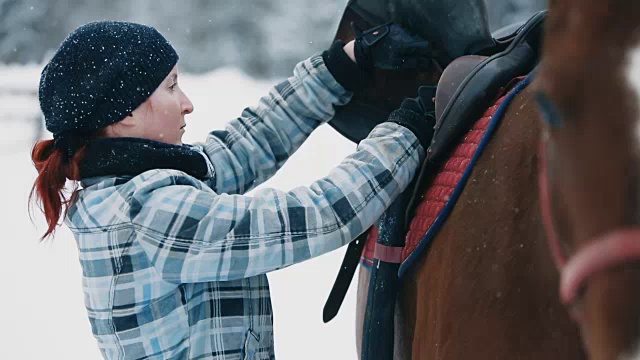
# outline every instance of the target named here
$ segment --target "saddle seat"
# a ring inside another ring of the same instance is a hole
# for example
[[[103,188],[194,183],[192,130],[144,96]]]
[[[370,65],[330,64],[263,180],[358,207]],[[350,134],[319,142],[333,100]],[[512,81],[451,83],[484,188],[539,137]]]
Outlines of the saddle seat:
[[[532,71],[539,59],[539,47],[541,36],[542,24],[547,12],[540,12],[531,18],[517,29],[515,33],[496,40],[496,45],[490,48],[482,50],[478,55],[469,55],[460,57],[451,62],[445,69],[438,83],[435,96],[436,127],[433,139],[428,151],[428,162],[437,162],[442,159],[457,142],[460,138],[482,114],[489,105],[495,101],[502,88],[511,80],[519,76],[525,75]]]

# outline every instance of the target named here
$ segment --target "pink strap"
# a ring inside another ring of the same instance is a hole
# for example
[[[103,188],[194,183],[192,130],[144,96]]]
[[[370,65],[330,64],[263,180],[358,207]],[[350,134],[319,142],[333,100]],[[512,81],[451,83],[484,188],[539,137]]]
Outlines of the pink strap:
[[[588,278],[595,274],[616,266],[631,262],[636,261],[640,258],[640,229],[629,229],[617,230],[596,239],[573,256],[562,270],[561,278],[560,293],[562,301],[566,304],[571,304],[574,300]]]
[[[595,274],[623,264],[640,260],[640,228],[624,229],[618,229],[595,239],[569,259],[563,253],[560,242],[553,223],[547,173],[545,144],[541,140],[539,151],[540,166],[539,173],[539,181],[540,203],[543,223],[548,241],[554,260],[561,274],[560,285],[560,299],[566,305],[571,305],[575,300],[578,294],[585,285],[586,281]],[[580,321],[582,314],[576,310],[571,312],[576,320]]]
[[[378,243],[376,243],[375,247],[374,258],[389,263],[401,263],[402,259],[402,253],[403,247],[398,247],[388,246]]]
[[[562,269],[565,265],[567,260],[562,251],[560,241],[556,232],[551,212],[550,194],[549,191],[547,174],[546,153],[545,143],[541,140],[539,147],[539,183],[540,203],[542,220],[550,250],[551,250],[553,259],[558,269]]]

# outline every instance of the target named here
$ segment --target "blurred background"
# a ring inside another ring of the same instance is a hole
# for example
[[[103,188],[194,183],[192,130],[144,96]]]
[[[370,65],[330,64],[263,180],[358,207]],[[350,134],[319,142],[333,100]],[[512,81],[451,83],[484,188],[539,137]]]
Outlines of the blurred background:
[[[155,27],[172,42],[181,56],[181,69],[190,73],[207,72],[223,66],[233,66],[252,76],[266,78],[287,76],[296,62],[315,52],[325,49],[330,43],[347,0],[194,0],[172,1],[144,0],[0,0],[0,63],[11,64],[39,63],[49,56],[69,32],[87,22],[103,19],[124,20],[144,23]],[[532,13],[544,8],[545,0],[488,0],[490,27],[495,29],[524,19]]]
[[[239,115],[244,107],[254,104],[278,81],[290,75],[295,63],[328,47],[347,1],[343,0],[64,0],[0,0],[0,162],[4,174],[0,179],[0,237],[3,243],[0,253],[0,272],[3,286],[0,299],[0,359],[99,359],[100,355],[92,335],[84,306],[80,269],[74,237],[64,226],[59,229],[53,241],[42,243],[38,241],[45,228],[44,218],[36,207],[30,218],[27,201],[36,173],[30,158],[30,149],[35,140],[51,136],[44,130],[37,97],[38,80],[43,66],[67,34],[84,23],[104,19],[136,21],[154,26],[170,40],[180,54],[180,86],[194,103],[195,110],[187,119],[187,131],[183,139],[187,143],[202,141],[210,130],[222,128],[227,121]],[[276,354],[279,360],[304,359],[355,359],[355,285],[351,287],[338,317],[328,324],[321,323],[322,308],[344,255],[345,248],[307,262],[269,274],[273,298]],[[355,150],[355,145],[343,138],[328,126],[321,126],[276,176],[262,186],[287,190],[300,185],[306,185],[324,176],[346,156]],[[523,20],[544,7],[545,0],[488,0],[489,18],[492,29]]]

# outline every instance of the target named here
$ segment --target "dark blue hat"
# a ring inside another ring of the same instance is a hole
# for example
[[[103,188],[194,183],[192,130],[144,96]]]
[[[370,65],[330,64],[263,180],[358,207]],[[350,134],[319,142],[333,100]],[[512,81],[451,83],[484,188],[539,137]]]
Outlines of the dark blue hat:
[[[177,53],[167,40],[154,28],[136,23],[108,21],[103,21],[86,24],[75,30],[64,40],[51,60],[42,71],[39,90],[40,105],[46,121],[46,128],[56,136],[102,128],[122,120],[148,98],[167,76],[178,61]]]

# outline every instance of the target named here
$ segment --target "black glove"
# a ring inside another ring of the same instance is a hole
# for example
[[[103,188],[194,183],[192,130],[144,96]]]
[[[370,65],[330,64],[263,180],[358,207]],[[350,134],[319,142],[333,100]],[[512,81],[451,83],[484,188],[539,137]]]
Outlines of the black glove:
[[[430,144],[433,136],[436,123],[435,114],[435,104],[433,100],[436,88],[433,86],[421,86],[418,90],[418,97],[414,98],[407,98],[402,101],[399,109],[393,111],[390,115],[388,121],[396,123],[406,127],[412,131],[416,136],[426,152]]]
[[[433,54],[432,49],[428,41],[410,33],[397,24],[389,22],[363,32],[359,30],[352,24],[353,29],[356,34],[354,50],[356,61],[359,67],[366,71],[371,71],[375,68],[387,70],[397,70],[426,69],[430,65]]]
[[[350,91],[358,91],[367,86],[373,82],[373,77],[371,72],[366,72],[350,59],[343,49],[345,45],[341,40],[336,40],[327,51],[324,51],[322,55],[324,61],[329,71],[338,82],[346,89]]]
[[[405,109],[409,110],[435,118],[435,104],[434,100],[436,92],[437,86],[421,86],[418,90],[418,96],[415,98],[405,98],[400,105],[400,109]]]

